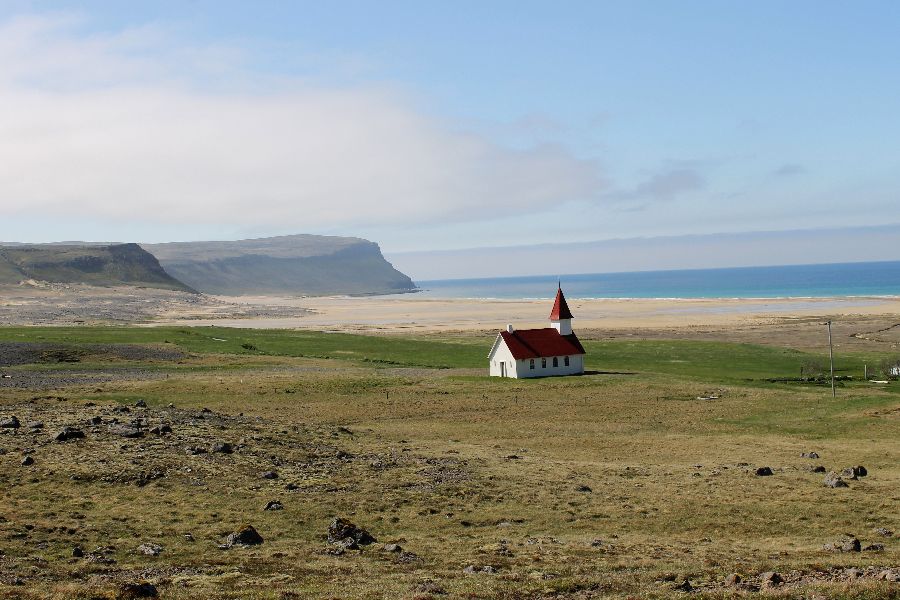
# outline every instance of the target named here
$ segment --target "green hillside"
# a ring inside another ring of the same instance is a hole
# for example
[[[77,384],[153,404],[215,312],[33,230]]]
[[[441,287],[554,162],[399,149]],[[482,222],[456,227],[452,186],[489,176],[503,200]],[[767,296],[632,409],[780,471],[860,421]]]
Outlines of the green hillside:
[[[186,291],[195,291],[171,276],[162,268],[156,258],[136,244],[88,245],[18,245],[0,246],[0,284],[16,284],[29,279],[58,283],[78,283],[101,286],[129,285]]]

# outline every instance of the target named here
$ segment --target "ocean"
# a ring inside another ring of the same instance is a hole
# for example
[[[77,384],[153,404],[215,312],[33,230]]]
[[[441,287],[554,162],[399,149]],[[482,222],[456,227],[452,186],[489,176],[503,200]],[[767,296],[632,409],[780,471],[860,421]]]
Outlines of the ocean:
[[[573,298],[804,298],[871,296],[900,296],[900,261],[831,264],[703,269],[515,277],[418,281],[423,296],[439,298],[495,298],[500,299],[551,298],[555,295],[558,277],[567,296]]]

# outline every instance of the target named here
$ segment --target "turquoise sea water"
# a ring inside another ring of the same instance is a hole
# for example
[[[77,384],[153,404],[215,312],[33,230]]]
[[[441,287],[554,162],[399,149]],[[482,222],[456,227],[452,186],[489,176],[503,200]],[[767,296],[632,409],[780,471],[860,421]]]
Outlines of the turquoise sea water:
[[[747,298],[881,296],[900,296],[900,261],[882,262],[706,269],[563,275],[559,277],[566,296],[574,298]],[[422,281],[416,282],[426,296],[450,298],[552,298],[556,292],[557,275],[540,276]]]

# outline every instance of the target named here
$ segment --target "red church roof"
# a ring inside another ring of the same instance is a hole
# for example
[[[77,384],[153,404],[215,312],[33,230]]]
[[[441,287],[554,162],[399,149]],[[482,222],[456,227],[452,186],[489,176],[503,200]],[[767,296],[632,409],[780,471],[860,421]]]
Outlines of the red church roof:
[[[560,286],[558,290],[552,310],[550,314],[550,320],[570,319],[574,318],[570,311]]]
[[[518,330],[511,333],[507,331],[501,331],[500,334],[515,359],[523,359],[558,356],[586,354],[575,333],[563,336],[554,328],[544,328],[542,329]],[[565,302],[563,298],[563,307]]]

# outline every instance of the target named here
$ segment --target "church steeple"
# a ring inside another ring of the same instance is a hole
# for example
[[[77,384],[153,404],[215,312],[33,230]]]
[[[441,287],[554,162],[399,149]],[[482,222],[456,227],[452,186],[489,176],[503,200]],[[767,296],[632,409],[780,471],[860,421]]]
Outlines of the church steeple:
[[[572,334],[571,320],[574,318],[568,306],[564,295],[561,289],[561,285],[558,284],[558,289],[554,304],[550,314],[551,326],[559,331],[560,335],[568,335]]]

